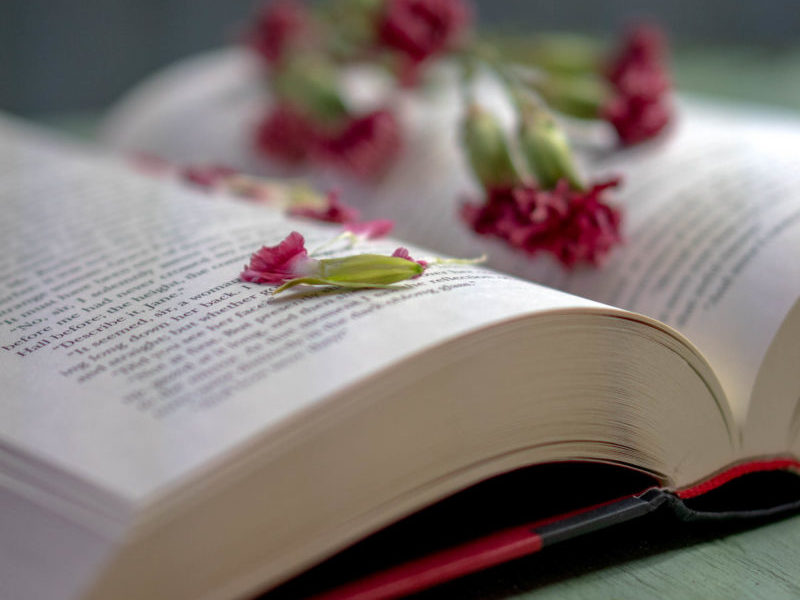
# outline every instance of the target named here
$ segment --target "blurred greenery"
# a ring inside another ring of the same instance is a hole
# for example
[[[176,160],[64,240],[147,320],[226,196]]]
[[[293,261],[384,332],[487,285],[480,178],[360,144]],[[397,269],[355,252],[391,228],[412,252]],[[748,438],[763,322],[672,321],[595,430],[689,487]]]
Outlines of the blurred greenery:
[[[733,100],[762,103],[800,110],[800,46],[775,47],[728,45],[701,45],[684,43],[672,48],[672,69],[678,91],[711,95]],[[534,49],[532,42],[524,36],[494,35],[485,39],[498,47],[503,54],[523,63]],[[598,45],[604,44],[601,40],[595,40]]]
[[[780,50],[757,47],[688,47],[678,47],[674,54],[674,72],[678,89],[698,93],[703,93],[732,99],[765,103],[800,110],[800,46]]]

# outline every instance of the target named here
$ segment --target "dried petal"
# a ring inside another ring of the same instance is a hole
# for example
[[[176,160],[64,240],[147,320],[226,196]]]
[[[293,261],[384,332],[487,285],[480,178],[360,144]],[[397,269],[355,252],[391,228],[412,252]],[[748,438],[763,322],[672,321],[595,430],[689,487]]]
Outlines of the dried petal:
[[[264,246],[251,256],[250,262],[240,276],[244,282],[279,284],[300,276],[306,276],[314,272],[318,262],[308,256],[303,236],[295,231],[277,245],[270,247]]]
[[[428,265],[427,261],[423,260],[415,260],[411,257],[407,248],[403,247],[398,247],[391,256],[404,259],[408,261],[414,262],[422,267],[424,270]]]

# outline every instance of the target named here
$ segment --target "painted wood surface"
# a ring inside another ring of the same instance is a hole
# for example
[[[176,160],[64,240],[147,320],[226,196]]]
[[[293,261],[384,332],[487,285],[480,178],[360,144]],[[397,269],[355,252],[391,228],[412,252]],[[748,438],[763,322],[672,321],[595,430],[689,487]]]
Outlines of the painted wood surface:
[[[682,524],[662,515],[595,534],[465,579],[419,595],[418,599],[462,598],[466,600],[509,598],[515,600],[638,600],[643,598],[756,600],[761,599],[800,599],[800,515],[763,524],[758,527],[734,523],[716,524]]]

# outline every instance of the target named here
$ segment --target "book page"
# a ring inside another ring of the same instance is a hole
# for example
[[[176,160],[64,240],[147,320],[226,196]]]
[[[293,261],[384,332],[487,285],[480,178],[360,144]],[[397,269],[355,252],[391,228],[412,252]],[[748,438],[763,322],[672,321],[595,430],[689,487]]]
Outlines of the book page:
[[[620,197],[627,213],[625,245],[612,255],[605,269],[590,273],[549,271],[535,278],[550,285],[657,318],[681,331],[703,351],[720,377],[739,422],[744,420],[759,367],[776,332],[800,294],[800,182],[800,163],[796,149],[800,140],[800,122],[747,111],[727,111],[713,106],[693,105],[682,112],[672,136],[648,149],[625,153],[599,165],[598,172],[624,172],[625,185]]]
[[[338,234],[339,229],[288,219],[270,209],[229,198],[196,193],[173,181],[153,179],[130,171],[127,166],[66,144],[53,143],[0,120],[0,336],[0,464],[17,464],[13,476],[34,478],[33,461],[56,466],[127,501],[142,499],[244,441],[366,376],[433,345],[512,316],[543,310],[597,305],[476,267],[432,267],[420,278],[393,289],[304,293],[272,297],[273,287],[241,283],[237,277],[249,255],[263,244],[274,245],[295,228],[302,232],[310,249]],[[358,250],[391,254],[398,242],[385,241]],[[415,259],[431,256],[411,247]]]
[[[479,194],[454,149],[427,156],[406,156],[406,163],[379,195],[379,206],[367,205],[367,210],[390,214],[400,222],[399,235],[450,253],[486,252],[493,268],[585,297],[656,318],[685,334],[707,357],[725,387],[738,421],[743,423],[757,372],[773,336],[800,293],[800,218],[800,166],[796,149],[800,143],[800,120],[692,101],[680,105],[678,123],[666,137],[642,148],[596,156],[584,166],[598,178],[621,174],[624,184],[613,200],[623,207],[625,244],[613,251],[601,269],[579,268],[568,272],[548,256],[529,257],[494,240],[472,234],[457,220],[460,203]],[[411,172],[423,173],[414,185],[419,202],[413,206],[401,202],[403,183]]]

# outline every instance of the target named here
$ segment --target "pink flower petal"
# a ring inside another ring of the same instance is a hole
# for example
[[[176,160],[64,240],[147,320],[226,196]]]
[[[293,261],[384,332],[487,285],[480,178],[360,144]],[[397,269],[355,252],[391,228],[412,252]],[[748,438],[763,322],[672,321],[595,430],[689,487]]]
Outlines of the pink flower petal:
[[[409,261],[414,262],[418,264],[424,268],[427,268],[428,264],[427,261],[421,260],[415,260],[411,257],[407,248],[403,247],[398,247],[391,256],[394,257],[402,258]]]
[[[303,237],[300,233],[294,231],[277,245],[270,247],[264,246],[251,256],[250,262],[240,276],[243,281],[259,283],[279,284],[299,276],[308,274],[309,268],[313,261],[308,256]]]

